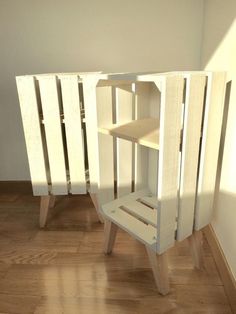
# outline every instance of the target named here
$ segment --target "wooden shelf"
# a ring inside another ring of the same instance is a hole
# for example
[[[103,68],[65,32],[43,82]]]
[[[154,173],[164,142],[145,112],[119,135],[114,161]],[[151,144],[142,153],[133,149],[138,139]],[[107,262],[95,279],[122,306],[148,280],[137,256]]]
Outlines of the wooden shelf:
[[[113,124],[109,126],[106,126],[98,128],[98,132],[105,134],[109,134],[115,137],[117,137],[132,141],[133,142],[138,143],[144,146],[158,150],[159,148],[159,123],[158,119],[150,118],[145,118],[147,119],[134,120],[130,122],[121,125],[117,124]]]

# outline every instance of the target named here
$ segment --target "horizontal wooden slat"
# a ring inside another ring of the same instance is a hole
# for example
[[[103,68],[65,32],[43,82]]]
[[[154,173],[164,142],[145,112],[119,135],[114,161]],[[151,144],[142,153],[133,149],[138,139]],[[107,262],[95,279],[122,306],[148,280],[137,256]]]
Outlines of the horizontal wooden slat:
[[[118,198],[113,201],[106,204],[102,206],[102,209],[105,210],[112,208],[116,208],[123,205],[126,202],[133,201],[131,200],[136,200],[144,196],[146,196],[150,194],[150,191],[148,189],[144,189],[139,191],[131,193],[128,195]]]
[[[139,218],[145,222],[155,227],[157,226],[157,211],[156,209],[152,209],[149,207],[137,201],[128,201],[130,202],[125,202],[120,208],[122,209],[124,206],[125,210],[126,210],[135,216]]]
[[[143,196],[145,197],[141,197],[140,200],[146,204],[154,208],[157,208],[158,206],[158,201],[156,196]]]
[[[146,245],[147,245],[155,251],[157,245],[156,244],[156,229],[150,225],[147,225],[137,219],[126,213],[123,210],[119,209],[114,211],[113,209],[109,209],[106,207],[107,208],[103,210],[103,213],[106,217],[117,225],[122,229],[126,231],[140,241]]]
[[[141,119],[119,125],[115,124],[108,126],[100,127],[99,132],[106,134],[110,134],[116,137],[128,140],[153,149],[159,149],[159,136],[158,119],[152,118],[147,118],[145,119]]]

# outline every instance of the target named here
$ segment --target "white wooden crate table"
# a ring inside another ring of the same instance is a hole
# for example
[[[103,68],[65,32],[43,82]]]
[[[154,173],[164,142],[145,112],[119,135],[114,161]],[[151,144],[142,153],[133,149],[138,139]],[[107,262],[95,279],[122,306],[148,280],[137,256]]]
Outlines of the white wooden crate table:
[[[77,194],[86,194],[90,189],[87,174],[89,170],[86,162],[85,153],[86,149],[85,144],[85,129],[92,127],[89,122],[91,122],[87,114],[87,125],[85,128],[85,115],[86,115],[83,97],[83,81],[81,75],[94,77],[100,73],[57,73],[53,74],[29,75],[20,76],[16,77],[20,105],[24,131],[31,177],[33,194],[41,196],[40,215],[40,227],[45,226],[49,208],[54,206],[56,195]],[[93,144],[87,138],[87,146]]]
[[[166,251],[173,246],[176,240],[180,241],[189,238],[196,267],[201,267],[201,258],[200,249],[201,235],[199,231],[211,221],[213,210],[213,202],[224,100],[225,84],[225,73],[219,72],[168,72],[170,73],[100,75],[96,83],[96,97],[92,107],[96,106],[97,122],[97,141],[98,153],[94,158],[99,160],[98,167],[96,171],[98,186],[98,206],[105,218],[105,253],[111,253],[114,244],[117,227],[121,228],[143,243],[146,247],[159,291],[164,294],[168,293],[169,289],[167,272]]]

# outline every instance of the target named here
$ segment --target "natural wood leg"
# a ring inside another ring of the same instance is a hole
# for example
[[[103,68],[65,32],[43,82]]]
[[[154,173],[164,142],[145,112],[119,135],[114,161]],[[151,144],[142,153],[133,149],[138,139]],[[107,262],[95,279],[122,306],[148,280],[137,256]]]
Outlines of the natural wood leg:
[[[97,196],[97,194],[93,193],[89,193],[95,208],[100,222],[103,223],[104,223],[104,221],[103,217],[100,212],[99,209],[98,201]]]
[[[194,265],[197,269],[202,269],[204,266],[203,258],[202,245],[203,240],[202,233],[201,231],[194,231],[192,235],[188,238],[189,243]]]
[[[48,209],[49,211],[50,204],[52,201],[53,196],[49,195],[45,195],[47,196],[41,196],[40,203],[40,226],[41,228],[45,227],[48,214]]]
[[[104,235],[105,239],[104,240],[104,252],[105,254],[109,254],[111,253],[115,242],[116,236],[116,234],[118,229],[117,225],[116,225],[112,222],[106,219],[105,218]]]
[[[56,196],[52,195],[50,197],[49,208],[54,208],[56,199]]]
[[[146,247],[146,248],[149,259],[152,269],[157,287],[160,294],[165,295],[169,293],[169,286],[168,271],[168,267],[167,254],[165,253],[158,255],[152,250],[147,246]]]

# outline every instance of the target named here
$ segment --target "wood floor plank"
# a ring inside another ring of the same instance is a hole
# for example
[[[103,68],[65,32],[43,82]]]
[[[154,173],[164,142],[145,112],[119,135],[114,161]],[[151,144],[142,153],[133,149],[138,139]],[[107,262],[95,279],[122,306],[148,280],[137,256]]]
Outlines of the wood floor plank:
[[[22,295],[0,294],[0,313],[11,314],[33,314],[36,309],[36,308],[40,301],[41,297],[33,296]]]
[[[88,196],[60,197],[49,218],[47,228],[41,231],[38,227],[39,199],[26,194],[16,196],[3,196],[4,201],[0,207],[0,313],[72,314],[76,313],[97,314],[116,313],[123,314],[127,313],[150,314],[158,313],[185,314],[232,314],[226,295],[212,256],[206,241],[204,241],[204,258],[205,268],[201,271],[194,269],[187,241],[179,242],[168,253],[171,293],[165,297],[160,296],[157,291],[148,259],[143,245],[132,238],[126,233],[119,230],[113,254],[109,256],[103,255],[103,225],[99,223],[93,204]]]

